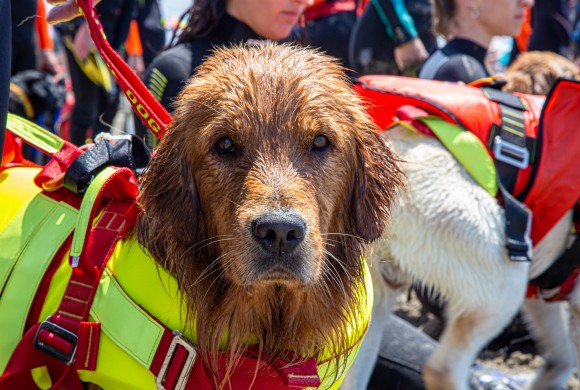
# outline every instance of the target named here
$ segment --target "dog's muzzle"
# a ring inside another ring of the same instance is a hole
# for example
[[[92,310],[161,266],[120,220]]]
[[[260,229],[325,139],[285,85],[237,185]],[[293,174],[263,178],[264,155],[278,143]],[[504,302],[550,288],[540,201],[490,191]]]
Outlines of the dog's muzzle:
[[[270,213],[264,214],[252,221],[251,232],[254,239],[259,245],[262,251],[257,269],[258,273],[262,277],[269,279],[274,275],[276,279],[280,278],[284,279],[293,278],[297,278],[302,279],[304,271],[304,264],[302,264],[301,245],[304,241],[306,233],[306,224],[303,218],[297,213],[277,211]]]
[[[252,232],[253,236],[260,244],[263,249],[275,256],[279,257],[288,254],[292,254],[301,243],[303,242],[306,230],[306,225],[303,219],[299,215],[292,213],[277,212],[263,215],[252,222]]]

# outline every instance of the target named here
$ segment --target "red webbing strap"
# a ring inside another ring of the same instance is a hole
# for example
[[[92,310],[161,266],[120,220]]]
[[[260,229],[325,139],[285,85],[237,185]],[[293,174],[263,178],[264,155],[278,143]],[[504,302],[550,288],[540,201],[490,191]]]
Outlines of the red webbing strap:
[[[91,306],[103,271],[117,243],[133,225],[138,215],[138,209],[133,198],[119,199],[111,199],[110,195],[119,193],[118,187],[134,187],[132,193],[136,196],[136,183],[133,173],[127,168],[119,168],[104,184],[96,199],[91,214],[91,221],[105,204],[102,214],[95,225],[89,229],[77,267],[73,271],[62,300],[56,313],[43,322],[29,329],[15,350],[0,380],[0,390],[18,388],[32,388],[36,387],[29,370],[46,365],[52,380],[52,388],[83,389],[75,369],[94,370],[96,365],[100,333],[99,323],[87,322]]]
[[[46,155],[51,157],[51,160],[44,166],[42,170],[35,178],[35,183],[39,188],[43,188],[50,191],[59,187],[58,182],[64,175],[67,169],[74,160],[83,153],[83,150],[51,133],[31,122],[19,117],[9,115],[8,122],[6,142],[7,148],[2,158],[2,167],[10,166],[10,164],[21,165],[36,165],[25,159],[22,154],[23,141],[39,150]]]
[[[578,277],[580,273],[580,267],[576,267],[572,274],[558,287],[547,291],[539,288],[538,286],[531,283],[528,284],[526,294],[526,299],[541,299],[547,302],[556,302],[563,301],[568,299],[576,284]]]
[[[163,389],[174,390],[212,390],[217,387],[213,374],[203,362],[195,349],[180,333],[173,334],[166,327],[149,370],[155,375]],[[317,363],[315,359],[311,358],[296,364],[289,365],[287,361],[279,359],[272,364],[266,363],[263,358],[259,361],[259,355],[256,347],[248,347],[230,376],[231,388],[239,389],[251,388],[257,390],[279,390],[293,388],[317,388],[321,383],[317,370]],[[219,376],[224,378],[227,355],[225,351],[218,356]],[[188,358],[192,359],[188,366]],[[163,367],[164,362],[169,365]]]
[[[165,109],[153,96],[139,78],[123,59],[118,55],[108,42],[106,38],[100,22],[93,9],[93,4],[92,0],[75,0],[83,14],[88,24],[91,37],[101,55],[130,102],[134,110],[153,134],[159,139],[161,139],[172,119],[171,115]]]
[[[40,188],[50,191],[61,186],[57,183],[63,178],[66,171],[73,161],[83,153],[83,150],[68,142],[64,141],[64,145],[58,152],[51,155],[51,159],[36,176],[34,179],[35,184]]]

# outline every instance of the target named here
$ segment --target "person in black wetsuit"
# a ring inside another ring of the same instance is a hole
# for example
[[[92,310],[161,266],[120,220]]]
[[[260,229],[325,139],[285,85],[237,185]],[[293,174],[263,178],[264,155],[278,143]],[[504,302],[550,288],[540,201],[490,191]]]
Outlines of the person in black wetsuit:
[[[12,47],[11,70],[12,75],[24,70],[36,69],[36,50],[34,37],[35,33],[34,16],[37,12],[37,0],[23,0],[16,2],[11,6],[12,24],[12,39],[13,43]]]
[[[423,65],[419,73],[420,78],[448,81],[455,81],[467,83],[490,75],[484,61],[490,42],[494,36],[518,36],[524,17],[524,8],[533,6],[533,0],[497,0],[493,1],[479,0],[460,1],[456,0],[434,0],[434,30],[449,39],[447,44],[442,48],[434,52]]]
[[[8,109],[9,86],[10,82],[11,54],[11,7],[10,0],[0,0],[0,35],[3,39],[0,39],[0,161],[3,152],[4,138]]]
[[[371,74],[404,74],[410,76],[416,76],[417,67],[427,58],[429,53],[437,49],[436,40],[432,30],[432,13],[430,0],[372,0],[366,7],[364,13],[357,21],[354,26],[349,45],[349,65],[358,75]]]
[[[114,82],[109,82],[112,78],[107,71],[91,71],[87,65],[100,63],[100,59],[94,54],[94,50],[86,22],[79,18],[70,22],[58,24],[57,29],[63,38],[68,66],[76,102],[72,112],[70,126],[70,141],[77,146],[85,144],[87,130],[92,130],[92,137],[101,132],[108,132],[118,108],[119,98],[118,88]],[[96,6],[106,36],[113,49],[120,53],[129,31],[130,24],[136,13],[137,0],[107,0]]]
[[[143,51],[143,59],[146,68],[152,62],[155,57],[159,55],[165,46],[165,34],[164,23],[160,7],[159,0],[139,0],[139,5],[136,19],[139,27],[139,35],[141,40]]]
[[[188,26],[179,36],[175,45],[154,59],[145,74],[144,82],[156,98],[166,108],[171,111],[173,101],[201,63],[215,47],[257,41],[265,39],[278,40],[288,37],[307,4],[308,0],[196,0],[190,10]],[[138,122],[137,129],[140,136],[146,135],[147,144],[151,146],[155,144],[151,134]]]

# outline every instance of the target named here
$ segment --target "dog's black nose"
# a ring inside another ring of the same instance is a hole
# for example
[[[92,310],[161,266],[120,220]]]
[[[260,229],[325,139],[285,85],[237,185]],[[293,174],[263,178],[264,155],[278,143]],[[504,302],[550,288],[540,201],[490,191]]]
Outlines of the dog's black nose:
[[[283,253],[288,254],[295,250],[296,248],[304,239],[306,227],[304,220],[299,215],[292,213],[270,213],[261,216],[253,222],[253,234],[257,241],[261,244],[263,248],[272,253],[279,255]]]

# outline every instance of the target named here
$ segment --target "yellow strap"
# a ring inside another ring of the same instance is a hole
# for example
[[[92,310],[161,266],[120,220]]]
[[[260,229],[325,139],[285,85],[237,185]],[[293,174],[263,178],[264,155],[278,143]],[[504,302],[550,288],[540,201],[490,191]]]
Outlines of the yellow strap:
[[[74,48],[74,44],[71,37],[67,35],[64,38],[63,42],[70,51],[79,67],[86,77],[95,85],[103,87],[107,92],[111,92],[112,88],[112,84],[111,75],[108,68],[98,52],[94,49],[91,50],[89,54],[84,60],[80,58]]]
[[[90,219],[92,209],[99,193],[106,181],[115,173],[116,169],[111,167],[107,167],[96,176],[92,181],[83,197],[82,203],[78,213],[80,213],[77,228],[74,235],[70,253],[71,256],[76,257],[80,256],[83,248],[87,232],[92,222]]]
[[[495,166],[493,161],[486,148],[479,138],[472,133],[461,128],[439,117],[416,118],[427,125],[436,135],[443,145],[447,148],[478,184],[482,186],[491,196],[496,196],[498,189]]]
[[[159,343],[164,332],[164,328],[139,307],[123,290],[113,276],[110,270],[104,269],[90,314],[96,321],[100,322],[103,332],[121,348],[146,368],[150,367]]]
[[[46,153],[51,155],[56,153],[62,149],[64,142],[62,139],[36,124],[16,115],[8,113],[6,128],[16,135],[22,138],[34,146]]]

